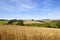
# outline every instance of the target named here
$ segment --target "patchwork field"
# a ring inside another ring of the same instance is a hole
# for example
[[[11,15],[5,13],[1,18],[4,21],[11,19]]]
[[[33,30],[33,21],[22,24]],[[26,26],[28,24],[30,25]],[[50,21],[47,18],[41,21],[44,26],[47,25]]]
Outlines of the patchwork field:
[[[0,25],[0,40],[60,40],[60,29],[50,28],[46,28],[34,27],[21,26],[9,25]]]

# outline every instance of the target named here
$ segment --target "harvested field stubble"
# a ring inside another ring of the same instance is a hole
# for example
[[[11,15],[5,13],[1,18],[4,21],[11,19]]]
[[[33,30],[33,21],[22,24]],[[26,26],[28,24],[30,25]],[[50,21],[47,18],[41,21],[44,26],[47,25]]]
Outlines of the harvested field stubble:
[[[0,40],[60,40],[60,29],[48,28],[44,28],[34,27],[30,27],[20,26],[16,26],[8,25],[10,26],[7,25],[3,25],[5,26],[0,26]]]

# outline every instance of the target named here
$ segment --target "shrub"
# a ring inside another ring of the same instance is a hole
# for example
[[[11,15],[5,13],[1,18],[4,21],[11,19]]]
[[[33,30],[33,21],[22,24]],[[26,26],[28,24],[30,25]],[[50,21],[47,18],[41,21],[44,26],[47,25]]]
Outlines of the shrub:
[[[8,24],[18,25],[22,25],[23,27],[24,23],[23,25],[23,20],[19,20],[13,19],[15,20],[10,20],[9,19]]]
[[[23,24],[24,21],[22,20],[18,20],[17,26],[18,25],[24,26],[24,22]]]
[[[13,24],[13,20],[9,20],[8,23],[9,24]]]
[[[56,23],[58,29],[59,27],[60,29],[60,21],[59,21]]]
[[[34,21],[34,19],[30,19],[33,21]]]

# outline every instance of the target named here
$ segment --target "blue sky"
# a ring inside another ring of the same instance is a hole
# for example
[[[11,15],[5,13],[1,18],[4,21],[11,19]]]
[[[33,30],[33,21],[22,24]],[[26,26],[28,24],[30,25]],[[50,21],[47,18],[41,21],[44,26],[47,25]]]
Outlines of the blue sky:
[[[60,0],[0,0],[0,19],[60,19]]]

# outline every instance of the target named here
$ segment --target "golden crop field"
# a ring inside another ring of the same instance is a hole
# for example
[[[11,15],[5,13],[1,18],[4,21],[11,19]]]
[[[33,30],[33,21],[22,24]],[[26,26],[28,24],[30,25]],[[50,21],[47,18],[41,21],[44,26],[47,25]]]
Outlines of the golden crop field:
[[[0,40],[60,40],[60,29],[50,28],[45,28],[33,27],[21,26],[9,25],[0,25]]]

